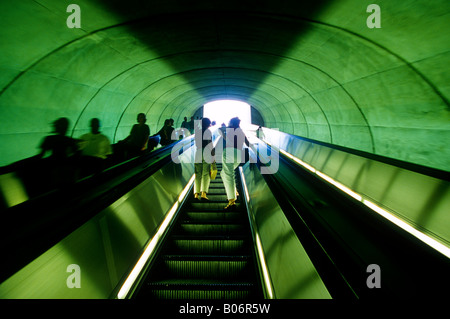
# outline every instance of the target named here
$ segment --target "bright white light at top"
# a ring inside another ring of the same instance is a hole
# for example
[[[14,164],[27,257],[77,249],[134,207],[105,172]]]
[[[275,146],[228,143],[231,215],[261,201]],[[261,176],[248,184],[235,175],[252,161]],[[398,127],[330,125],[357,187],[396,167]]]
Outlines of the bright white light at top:
[[[238,117],[241,121],[241,127],[245,128],[245,126],[251,124],[251,109],[250,105],[244,102],[233,100],[220,100],[211,102],[205,104],[203,108],[203,117],[208,117],[211,121],[215,121],[219,126],[224,122],[227,126],[230,119],[234,117]]]

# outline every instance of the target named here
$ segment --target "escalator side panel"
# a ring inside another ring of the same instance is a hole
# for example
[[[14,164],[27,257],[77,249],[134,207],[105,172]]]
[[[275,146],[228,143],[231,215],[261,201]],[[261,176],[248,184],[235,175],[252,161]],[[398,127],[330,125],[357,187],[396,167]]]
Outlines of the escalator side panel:
[[[327,184],[319,180],[309,172],[282,159],[280,169],[275,176],[276,182],[273,187],[287,195],[286,200],[297,209],[289,217],[292,224],[300,218],[305,221],[311,231],[360,298],[397,298],[406,299],[422,297],[437,298],[442,295],[439,288],[442,284],[446,285],[449,281],[448,270],[450,265],[449,260],[400,228],[380,216],[358,201]],[[367,280],[370,274],[367,270],[373,263],[381,268],[382,284],[382,289],[371,289],[367,284]]]
[[[256,230],[260,238],[267,266],[271,279],[274,292],[275,298],[280,299],[330,299],[331,296],[305,250],[302,245],[280,207],[275,197],[262,176],[260,171],[256,165],[250,164],[246,164],[243,168],[245,178],[250,199],[249,203],[250,209],[256,223]]]
[[[192,163],[177,164],[170,162],[143,182],[85,223],[17,272],[0,284],[0,298],[44,298],[48,299],[57,298],[65,299],[114,298],[117,291],[130,270],[130,265],[134,265],[139,257],[146,243],[154,234],[194,172]],[[67,271],[69,265],[79,265],[81,287],[70,289],[67,282],[71,273]]]

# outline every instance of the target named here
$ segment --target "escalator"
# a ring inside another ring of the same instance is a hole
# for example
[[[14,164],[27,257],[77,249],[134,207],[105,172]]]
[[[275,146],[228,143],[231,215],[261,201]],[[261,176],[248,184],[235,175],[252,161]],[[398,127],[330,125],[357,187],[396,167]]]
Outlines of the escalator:
[[[157,256],[147,270],[134,293],[132,298],[141,299],[229,299],[261,298],[262,295],[249,222],[245,203],[240,195],[236,202],[236,209],[229,211],[224,210],[227,200],[222,180],[219,173],[217,178],[211,181],[208,195],[209,201],[195,199],[192,192],[181,209]],[[237,189],[241,190],[239,175],[236,175]]]

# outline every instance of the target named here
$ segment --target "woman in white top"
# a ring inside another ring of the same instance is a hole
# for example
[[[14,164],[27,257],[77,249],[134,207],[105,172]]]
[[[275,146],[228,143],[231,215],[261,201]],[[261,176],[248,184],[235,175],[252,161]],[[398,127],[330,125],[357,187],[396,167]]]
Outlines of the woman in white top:
[[[235,170],[242,161],[242,152],[244,143],[248,146],[250,145],[246,136],[242,129],[240,127],[240,119],[236,117],[230,120],[228,127],[222,127],[220,128],[223,139],[224,148],[222,158],[222,168],[221,175],[227,195],[228,204],[225,208],[226,210],[233,209],[237,206],[235,203],[237,194],[235,176]]]

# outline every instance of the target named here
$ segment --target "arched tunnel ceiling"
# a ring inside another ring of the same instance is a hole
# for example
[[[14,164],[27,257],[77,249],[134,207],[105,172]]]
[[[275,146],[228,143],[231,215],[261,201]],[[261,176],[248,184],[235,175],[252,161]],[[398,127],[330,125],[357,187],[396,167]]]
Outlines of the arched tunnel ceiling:
[[[367,28],[367,6],[374,2],[361,0],[281,1],[180,1],[34,0],[25,0],[18,2],[0,1],[0,128],[1,166],[34,155],[43,137],[50,133],[50,122],[63,115],[71,121],[70,134],[76,138],[87,131],[90,117],[99,117],[102,122],[102,131],[114,142],[124,138],[136,120],[136,113],[145,112],[153,134],[161,126],[165,118],[173,118],[179,126],[183,117],[193,115],[204,103],[219,99],[235,99],[247,102],[261,113],[266,126],[300,136],[445,170],[450,170],[449,64],[450,60],[450,3],[446,0],[376,1],[381,10],[381,28]],[[77,3],[81,9],[81,28],[68,28],[65,21],[70,14],[66,10],[69,3]]]

